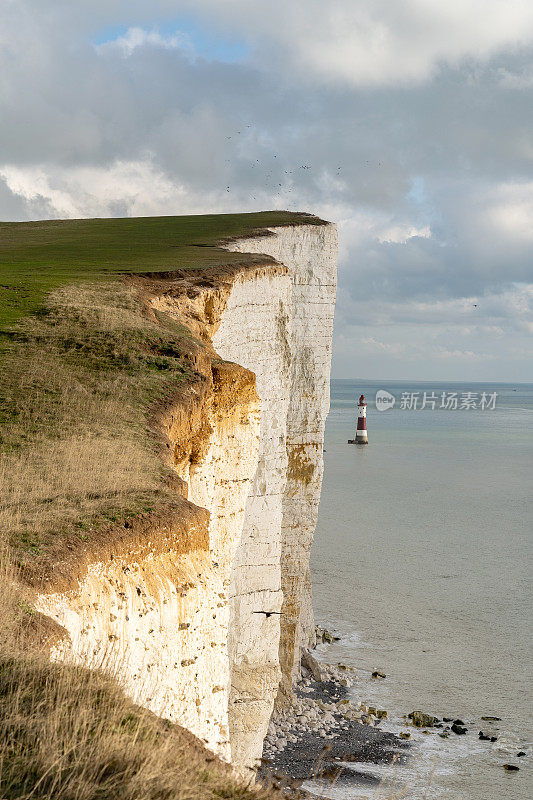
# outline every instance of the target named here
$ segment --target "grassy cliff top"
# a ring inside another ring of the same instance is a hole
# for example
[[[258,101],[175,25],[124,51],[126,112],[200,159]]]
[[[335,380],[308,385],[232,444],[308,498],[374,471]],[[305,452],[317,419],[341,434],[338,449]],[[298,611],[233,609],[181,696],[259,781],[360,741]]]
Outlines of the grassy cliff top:
[[[131,279],[131,274],[172,273],[206,269],[215,279],[224,265],[257,264],[274,261],[267,256],[222,250],[223,241],[257,235],[271,227],[302,224],[323,224],[315,216],[285,212],[265,212],[253,214],[45,221],[21,223],[0,223],[0,397],[0,546],[7,544],[17,565],[46,574],[58,572],[58,561],[64,552],[75,553],[102,538],[101,531],[120,520],[152,515],[165,505],[176,506],[176,492],[167,485],[167,473],[154,437],[153,409],[173,404],[175,395],[211,378],[198,373],[203,344],[194,338],[188,328],[165,315],[148,315],[140,296],[140,286],[153,286],[150,278]]]
[[[36,311],[40,306],[46,293],[56,287],[81,281],[94,281],[122,273],[138,273],[214,266],[242,261],[242,253],[230,253],[218,247],[222,240],[250,236],[267,227],[303,224],[323,224],[322,220],[308,214],[281,211],[259,213],[72,220],[50,220],[30,222],[0,222],[0,331],[9,327],[21,317]]]

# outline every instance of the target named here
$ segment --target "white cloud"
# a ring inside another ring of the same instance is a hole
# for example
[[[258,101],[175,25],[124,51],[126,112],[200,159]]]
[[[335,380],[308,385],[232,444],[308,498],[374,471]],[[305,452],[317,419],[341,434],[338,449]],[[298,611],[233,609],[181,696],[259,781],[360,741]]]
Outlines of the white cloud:
[[[419,326],[427,331],[431,329],[440,335],[445,330],[455,330],[463,336],[490,334],[500,336],[504,333],[527,331],[533,318],[533,283],[522,285],[517,285],[505,290],[499,288],[480,296],[437,299],[424,301],[414,298],[390,299],[386,297],[380,298],[359,298],[356,294],[352,299],[344,293],[339,299],[339,312],[344,325],[362,325],[366,324],[385,328],[392,325],[413,329]]]
[[[217,185],[202,188],[187,181],[180,181],[161,170],[150,159],[129,161],[118,160],[107,166],[101,167],[23,166],[9,164],[0,165],[0,179],[14,196],[24,199],[30,219],[45,205],[47,216],[57,218],[73,218],[119,216],[138,216],[232,212],[236,209],[249,211],[280,208],[286,205],[272,189],[254,189],[255,195],[251,196],[249,187],[235,186],[230,194]],[[296,207],[303,206],[302,196],[296,193],[297,200],[290,200]]]
[[[198,211],[198,200],[181,185],[171,180],[147,162],[119,162],[109,167],[101,168],[58,168],[46,170],[42,167],[18,167],[7,165],[0,167],[0,175],[13,193],[25,199],[31,208],[31,203],[45,200],[54,216],[66,218],[124,215],[136,216],[178,213],[193,213]]]
[[[503,48],[527,45],[533,38],[533,4],[528,0],[396,0],[308,0],[271,0],[267,14],[262,4],[252,4],[247,0],[229,0],[223,4],[216,0],[195,0],[194,8],[206,10],[224,23],[230,13],[233,26],[247,34],[265,58],[269,58],[273,47],[281,58],[280,68],[285,69],[283,62],[290,62],[300,78],[305,77],[362,86],[395,85],[426,81],[444,64],[455,66],[465,59],[483,59]]]
[[[390,243],[402,244],[414,237],[430,238],[432,234],[429,224],[418,224],[412,219],[402,217],[397,211],[389,213],[375,209],[369,210],[360,210],[356,208],[345,206],[334,209],[336,218],[339,222],[341,233],[341,258],[346,258],[354,246],[361,246],[363,242]],[[416,216],[415,210],[412,217]]]
[[[360,341],[371,351],[384,351],[389,354],[398,355],[404,352],[405,348],[403,345],[394,342],[390,343],[380,341],[373,337],[363,337]]]
[[[512,182],[499,185],[494,191],[489,201],[487,212],[489,226],[496,226],[505,237],[515,240],[521,240],[525,242],[533,242],[533,181],[520,183]]]
[[[392,224],[376,236],[377,240],[382,243],[386,242],[393,243],[405,243],[411,238],[416,237],[431,238],[431,229],[429,225],[425,225],[420,227],[406,223],[402,224]]]
[[[96,50],[102,53],[113,48],[117,48],[122,52],[124,56],[130,56],[136,48],[149,46],[167,49],[182,49],[188,56],[193,56],[194,50],[190,37],[184,33],[178,31],[168,36],[161,35],[157,30],[146,30],[140,27],[130,27],[124,34],[111,39],[96,46]]]
[[[433,353],[435,358],[447,360],[462,361],[486,361],[494,358],[492,354],[475,352],[470,350],[462,350],[458,349],[450,350],[443,347],[439,347],[434,349]]]
[[[498,69],[497,74],[500,85],[508,89],[517,90],[525,90],[533,88],[533,65],[528,64],[518,71],[514,71],[503,68]]]

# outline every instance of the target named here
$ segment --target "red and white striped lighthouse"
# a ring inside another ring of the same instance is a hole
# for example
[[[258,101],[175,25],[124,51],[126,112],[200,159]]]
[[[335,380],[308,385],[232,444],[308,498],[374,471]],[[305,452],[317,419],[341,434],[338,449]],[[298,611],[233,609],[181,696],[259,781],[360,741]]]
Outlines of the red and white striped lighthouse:
[[[367,428],[366,421],[366,414],[367,404],[364,395],[362,394],[359,399],[358,404],[358,417],[356,434],[356,438],[352,440],[347,443],[362,444],[368,444]]]

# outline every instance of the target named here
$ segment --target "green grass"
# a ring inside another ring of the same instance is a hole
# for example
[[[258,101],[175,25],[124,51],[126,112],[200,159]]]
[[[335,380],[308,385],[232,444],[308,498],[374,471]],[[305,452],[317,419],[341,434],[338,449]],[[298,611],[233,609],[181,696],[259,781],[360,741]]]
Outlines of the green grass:
[[[288,224],[317,223],[316,218],[306,214],[276,211],[245,214],[239,214],[41,221],[17,223],[0,222],[0,332],[8,329],[19,319],[39,309],[47,292],[62,285],[83,281],[104,279],[122,273],[156,272],[213,266],[242,260],[242,254],[223,251],[216,246],[221,239],[246,235],[258,228]]]

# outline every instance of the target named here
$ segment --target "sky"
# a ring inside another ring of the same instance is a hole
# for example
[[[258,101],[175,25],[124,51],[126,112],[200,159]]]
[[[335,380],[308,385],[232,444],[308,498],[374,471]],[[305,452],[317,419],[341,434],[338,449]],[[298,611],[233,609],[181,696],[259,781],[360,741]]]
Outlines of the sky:
[[[0,220],[229,212],[282,209],[310,211],[340,225],[339,283],[334,336],[333,376],[436,381],[533,381],[533,2],[523,0],[243,0],[0,0]]]

